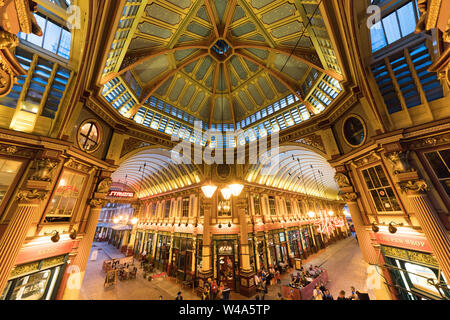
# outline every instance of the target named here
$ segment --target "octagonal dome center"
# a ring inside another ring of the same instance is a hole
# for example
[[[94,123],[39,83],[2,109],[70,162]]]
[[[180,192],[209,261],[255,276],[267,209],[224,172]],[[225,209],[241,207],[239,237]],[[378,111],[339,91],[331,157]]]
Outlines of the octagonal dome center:
[[[232,54],[233,53],[233,49],[228,42],[224,39],[218,39],[210,48],[210,53],[216,60],[220,61],[224,61],[228,59]]]

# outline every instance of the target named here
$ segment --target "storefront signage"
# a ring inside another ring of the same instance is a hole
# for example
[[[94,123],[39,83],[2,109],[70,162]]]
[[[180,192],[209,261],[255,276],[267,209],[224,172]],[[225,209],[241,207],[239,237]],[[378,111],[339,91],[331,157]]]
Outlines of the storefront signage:
[[[378,243],[380,244],[414,250],[431,253],[432,250],[426,238],[418,236],[413,235],[397,234],[391,234],[379,232],[375,233],[375,237]]]
[[[117,191],[109,191],[108,196],[108,197],[123,198],[132,198],[134,197],[134,193],[133,192]]]
[[[49,244],[44,244],[32,245],[21,249],[16,260],[15,264],[18,265],[33,261],[36,261],[56,256],[65,254],[71,252],[75,241],[65,241],[54,243],[49,240]]]

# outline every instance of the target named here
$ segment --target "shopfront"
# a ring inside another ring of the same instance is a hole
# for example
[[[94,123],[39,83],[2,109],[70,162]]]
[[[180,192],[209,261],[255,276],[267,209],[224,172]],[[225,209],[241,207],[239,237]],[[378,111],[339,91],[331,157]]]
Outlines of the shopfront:
[[[12,270],[11,276],[1,296],[0,300],[53,300],[55,297],[64,271],[67,258],[67,255],[61,255],[61,256],[49,258],[39,261],[23,264],[16,267]]]
[[[186,234],[176,233],[173,239],[173,243],[171,265],[171,271],[169,275],[176,278],[181,281],[184,281],[192,276],[193,271],[194,247],[194,240],[192,239],[192,235]]]
[[[165,272],[169,269],[168,268],[170,257],[169,258],[171,243],[171,237],[170,233],[166,232],[163,232],[157,235],[157,245],[155,255],[155,267]]]
[[[409,250],[381,245],[381,249],[388,269],[398,294],[402,300],[446,300],[450,299],[450,288],[442,272],[440,272],[438,264],[435,258],[429,253]]]
[[[287,231],[288,237],[289,247],[293,258],[300,259],[304,259],[305,257],[303,248],[302,244],[301,233],[299,229],[295,228],[294,228]]]
[[[144,237],[144,242],[143,246],[141,250],[141,254],[143,254],[145,252],[151,255],[153,251],[154,241],[155,235],[156,234],[147,232]]]
[[[232,290],[239,291],[240,262],[239,245],[238,237],[233,235],[234,236],[218,236],[213,239],[214,251],[214,256],[213,258],[215,262],[214,274],[218,284],[223,283]]]
[[[300,228],[301,241],[304,254],[305,258],[315,252],[315,249],[313,240],[311,234],[311,229],[309,225]]]
[[[268,262],[267,247],[265,239],[264,233],[258,233],[256,237],[256,242],[255,249],[256,259],[258,259],[259,265],[259,270],[265,269],[268,270],[268,266],[269,264]]]
[[[285,231],[282,229],[271,231],[268,235],[268,247],[272,263],[272,264],[277,265],[280,263],[289,262],[289,258],[287,248],[287,244]]]

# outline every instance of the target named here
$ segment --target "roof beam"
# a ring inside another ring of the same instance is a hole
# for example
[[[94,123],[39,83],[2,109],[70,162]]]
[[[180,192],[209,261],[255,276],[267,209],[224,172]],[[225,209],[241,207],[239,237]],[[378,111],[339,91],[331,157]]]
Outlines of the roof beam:
[[[236,51],[235,54],[256,64],[267,71],[269,73],[277,79],[296,96],[298,97],[300,101],[304,104],[307,109],[314,114],[317,114],[318,112],[315,107],[303,99],[303,97],[296,91],[302,91],[298,88],[295,88],[294,86],[290,84],[288,80],[283,79],[283,77],[277,72],[271,69],[262,63],[240,52]]]
[[[223,33],[223,38],[226,38],[230,24],[236,8],[237,2],[237,0],[232,0],[232,1],[228,14],[225,25]]]
[[[209,47],[204,45],[190,45],[188,46],[184,46],[170,49],[166,49],[154,51],[146,53],[142,53],[138,55],[128,55],[127,58],[129,64],[118,72],[109,74],[103,78],[100,82],[101,86],[102,85],[123,74],[141,64],[149,60],[159,56],[174,53],[177,51],[192,49],[201,49],[208,50]]]
[[[218,38],[220,37],[218,29],[216,20],[210,3],[209,0],[204,0],[205,6],[213,27],[216,38]]]
[[[273,48],[261,45],[251,44],[239,44],[233,47],[236,49],[248,49],[250,48],[264,50],[284,55],[291,57],[296,60],[306,64],[311,67],[317,70],[330,76],[339,81],[343,81],[343,76],[337,73],[333,70],[326,70],[319,66],[318,64],[311,61],[304,57],[301,57],[295,54],[295,52],[290,52],[286,50]],[[311,53],[307,54],[311,56]]]
[[[226,64],[224,64],[224,72],[228,90],[228,94],[230,102],[230,107],[233,119],[234,126],[236,129],[236,120],[234,107],[232,97],[232,90],[230,78]]]
[[[213,89],[211,106],[210,117],[210,123],[209,121],[210,127],[213,121],[213,118],[215,106],[215,95],[216,95],[218,79],[219,79],[220,63],[216,63],[215,73],[214,74]]]

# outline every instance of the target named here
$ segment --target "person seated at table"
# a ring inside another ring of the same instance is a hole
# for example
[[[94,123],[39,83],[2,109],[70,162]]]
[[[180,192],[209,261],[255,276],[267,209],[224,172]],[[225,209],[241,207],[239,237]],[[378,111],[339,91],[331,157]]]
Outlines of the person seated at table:
[[[320,274],[324,271],[318,266],[315,266],[314,269],[314,270],[318,276]]]
[[[308,270],[309,275],[313,276],[317,275],[316,274],[315,270],[314,270],[312,265],[311,264]]]

